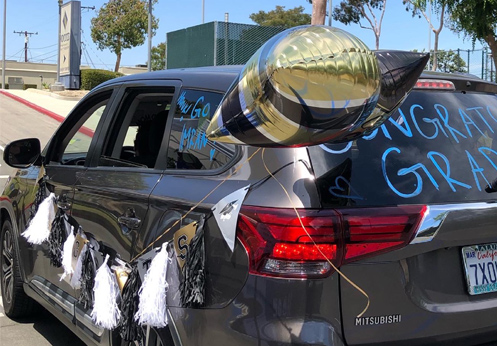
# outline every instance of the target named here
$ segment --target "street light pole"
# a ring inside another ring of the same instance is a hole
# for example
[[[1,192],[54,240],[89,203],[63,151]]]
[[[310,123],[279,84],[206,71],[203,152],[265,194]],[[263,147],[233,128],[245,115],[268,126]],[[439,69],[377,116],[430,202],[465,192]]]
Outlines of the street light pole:
[[[2,68],[2,89],[5,89],[5,83],[6,55],[6,1],[8,0],[4,0],[3,23],[3,60],[2,58],[3,63]]]
[[[151,70],[151,59],[152,39],[152,0],[149,0],[148,9],[149,9],[148,18],[148,72],[152,71]]]
[[[329,15],[328,24],[331,28],[332,24],[332,0],[327,1],[329,2]]]
[[[205,8],[205,0],[202,0],[202,24],[204,24],[204,20]]]

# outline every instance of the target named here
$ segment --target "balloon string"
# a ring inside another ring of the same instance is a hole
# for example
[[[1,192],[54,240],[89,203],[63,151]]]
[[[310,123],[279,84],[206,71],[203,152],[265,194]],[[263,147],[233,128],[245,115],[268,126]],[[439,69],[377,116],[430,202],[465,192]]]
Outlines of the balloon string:
[[[270,171],[267,166],[264,158],[265,148],[262,151],[262,161],[265,168],[268,173],[280,186],[283,190],[291,204],[296,214],[302,228],[313,244],[319,252],[339,275],[345,279],[349,284],[366,297],[367,301],[366,307],[364,309],[357,317],[361,317],[368,310],[370,303],[370,299],[367,293],[349,278],[334,265],[327,257],[322,251],[313,238],[308,232],[302,220],[300,215],[291,198],[287,190],[279,180]]]
[[[215,187],[197,203],[193,206],[183,215],[177,220],[173,224],[173,225],[168,228],[147,246],[139,253],[130,260],[130,262],[134,262],[137,258],[144,254],[149,248],[153,247],[158,240],[159,240],[184,219],[192,212],[201,204],[213,193],[222,185],[241,169],[244,165],[250,161],[262,148],[258,148],[256,151],[241,164],[232,172],[226,177]]]

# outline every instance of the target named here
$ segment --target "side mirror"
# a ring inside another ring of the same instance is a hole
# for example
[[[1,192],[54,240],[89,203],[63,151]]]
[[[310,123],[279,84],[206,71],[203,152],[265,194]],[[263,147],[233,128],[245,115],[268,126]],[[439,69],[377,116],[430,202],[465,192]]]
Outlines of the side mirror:
[[[41,147],[39,139],[35,138],[28,138],[14,141],[8,144],[5,148],[3,158],[4,162],[10,166],[16,168],[26,168],[32,165],[37,161],[41,154]]]

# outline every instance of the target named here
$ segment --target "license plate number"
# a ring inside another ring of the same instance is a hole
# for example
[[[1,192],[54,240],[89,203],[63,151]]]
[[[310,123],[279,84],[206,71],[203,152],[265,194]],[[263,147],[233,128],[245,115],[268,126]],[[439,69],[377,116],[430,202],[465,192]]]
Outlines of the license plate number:
[[[462,248],[462,252],[466,276],[466,280],[469,294],[474,295],[482,294],[486,293],[497,292],[497,243],[491,243],[493,244],[476,245],[464,247]]]

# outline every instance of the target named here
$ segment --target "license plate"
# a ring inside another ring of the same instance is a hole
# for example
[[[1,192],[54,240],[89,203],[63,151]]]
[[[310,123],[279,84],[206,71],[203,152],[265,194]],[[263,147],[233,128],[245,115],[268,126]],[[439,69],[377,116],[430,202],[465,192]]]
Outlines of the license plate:
[[[497,243],[491,243],[493,244],[476,245],[464,247],[462,248],[462,252],[466,276],[466,280],[469,294],[474,295],[482,294],[486,293],[497,292]]]

